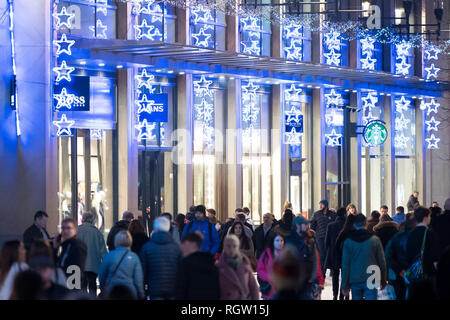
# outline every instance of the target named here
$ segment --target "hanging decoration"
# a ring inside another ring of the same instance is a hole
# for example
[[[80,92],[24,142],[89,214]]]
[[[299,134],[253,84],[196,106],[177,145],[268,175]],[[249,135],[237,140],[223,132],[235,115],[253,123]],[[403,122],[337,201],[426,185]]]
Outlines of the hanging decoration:
[[[303,114],[301,110],[302,104],[305,100],[304,92],[298,85],[292,84],[284,89],[285,111],[284,110],[285,118],[285,124],[284,143],[293,146],[300,145],[303,132]]]
[[[261,109],[259,101],[259,97],[257,92],[260,88],[259,86],[254,84],[253,81],[249,81],[246,83],[242,83],[242,108],[242,112],[241,116],[242,122],[241,124],[242,128],[242,142],[243,150],[251,150],[255,148],[259,148],[260,142],[260,131],[261,127],[260,122],[260,117]]]
[[[411,122],[409,118],[408,112],[411,107],[412,100],[409,98],[405,98],[405,96],[401,96],[400,98],[394,96],[393,100],[395,107],[395,111],[394,109],[395,116],[394,120],[395,124],[394,137],[394,146],[396,149],[396,153],[407,153],[408,143],[410,142],[411,130]]]
[[[261,55],[262,47],[262,37],[261,18],[257,16],[253,16],[249,15],[250,16],[240,17],[241,39],[241,52],[252,55]]]
[[[89,30],[92,32],[92,36],[95,38],[102,39],[107,39],[107,35],[106,33],[108,29],[106,25],[104,25],[104,20],[108,13],[108,7],[107,9],[108,1],[109,0],[89,0],[89,2],[94,3],[95,3],[93,10],[94,16],[96,20],[94,25],[89,26]]]
[[[344,121],[344,116],[343,112],[344,100],[342,94],[334,89],[324,89],[322,102],[323,101],[325,105],[325,119],[326,125],[324,129],[325,144],[330,147],[337,147],[342,146],[342,142]]]
[[[377,60],[375,56],[375,38],[369,36],[360,40],[360,57],[361,68],[367,70],[375,70],[376,68],[376,64]]]
[[[163,20],[164,14],[167,14],[164,1],[146,0],[131,0],[132,6],[132,14],[136,17],[138,22],[133,26],[135,30],[135,39],[140,40],[163,41],[165,33],[164,32],[164,27]]]
[[[381,122],[382,118],[382,108],[379,104],[379,97],[376,91],[369,91],[365,92],[359,92],[362,108],[362,113],[361,122],[365,129],[363,135],[364,139],[363,144],[364,147],[374,147],[379,145],[383,143],[387,137],[387,131],[386,131],[383,123]],[[377,152],[374,150],[369,150],[370,153]]]
[[[208,48],[215,48],[215,27],[214,25],[216,21],[214,17],[215,15],[214,11],[204,6],[199,5],[198,7],[193,8],[190,10],[191,28],[191,41],[194,46],[198,46]]]
[[[12,71],[13,77],[11,83],[12,83],[10,103],[11,106],[14,110],[15,115],[16,131],[16,136],[20,137],[21,133],[19,115],[18,92],[16,77],[17,77],[16,63],[15,44],[15,36],[14,9],[14,5],[13,0],[8,0],[9,22],[9,30],[11,51],[11,55]]]
[[[289,60],[302,61],[303,59],[303,27],[290,22],[289,24],[283,25],[283,39],[285,58]]]
[[[408,42],[404,41],[400,42],[402,43],[395,44],[395,64],[394,73],[398,75],[403,75],[403,76],[412,74],[412,67],[411,63],[408,62],[408,58],[409,58],[411,54],[410,53],[411,46]]]
[[[337,66],[341,65],[341,46],[340,33],[335,30],[332,30],[325,34],[324,35],[324,57],[326,58],[324,62],[329,65]]]
[[[215,139],[214,138],[215,118],[214,111],[215,100],[214,102],[214,89],[211,88],[213,81],[205,79],[205,76],[201,76],[199,80],[193,80],[194,88],[194,151],[202,151],[213,152]]]

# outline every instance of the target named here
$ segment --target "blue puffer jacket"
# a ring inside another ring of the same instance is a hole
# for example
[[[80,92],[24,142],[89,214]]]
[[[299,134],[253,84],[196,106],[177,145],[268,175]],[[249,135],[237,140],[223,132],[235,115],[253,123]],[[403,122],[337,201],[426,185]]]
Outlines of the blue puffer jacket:
[[[175,297],[176,285],[176,280],[178,265],[182,257],[181,249],[177,243],[175,243],[171,234],[167,232],[158,231],[153,233],[149,241],[141,248],[140,256],[142,263],[144,275],[144,280],[145,284],[148,284],[148,292],[151,299],[158,298],[171,298]]]
[[[194,232],[198,230],[202,233],[204,239],[202,245],[201,252],[209,252],[213,255],[217,253],[220,243],[219,235],[214,225],[212,225],[210,229],[209,225],[210,223],[208,218],[203,219],[205,220],[200,221],[194,220],[185,225],[181,238],[182,239],[189,232]],[[210,236],[209,232],[211,230],[212,234]],[[191,223],[193,225],[190,227]]]
[[[143,277],[141,262],[140,262],[139,257],[128,248],[122,247],[118,247],[105,256],[99,270],[99,281],[102,287],[104,287],[108,291],[116,285],[123,285],[128,287],[138,299],[144,298]],[[113,276],[112,274],[126,250],[129,250]]]

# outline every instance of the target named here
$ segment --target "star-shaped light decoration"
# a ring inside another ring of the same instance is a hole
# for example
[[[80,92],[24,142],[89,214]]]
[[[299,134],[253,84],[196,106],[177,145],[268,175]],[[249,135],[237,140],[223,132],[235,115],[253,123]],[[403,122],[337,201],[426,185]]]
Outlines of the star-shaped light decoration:
[[[56,56],[58,56],[63,53],[66,53],[67,55],[71,55],[71,45],[72,47],[75,43],[75,40],[67,40],[67,38],[66,34],[63,34],[60,40],[54,40],[54,44],[57,45],[58,48],[57,49]]]
[[[150,74],[150,75],[147,74],[147,70],[144,68],[141,73],[141,74],[136,75],[135,78],[136,79],[138,83],[137,86],[138,88],[145,87],[148,89],[151,89],[152,87],[152,83],[154,80],[154,75]]]
[[[290,124],[292,122],[299,124],[300,122],[300,117],[302,114],[303,113],[294,106],[292,106],[290,110],[291,111],[285,111],[285,115],[287,116],[286,123],[286,124]]]
[[[74,71],[76,69],[73,67],[68,67],[65,60],[64,59],[61,63],[60,67],[54,67],[53,70],[57,75],[56,82],[59,82],[64,79],[70,82],[71,80],[71,78],[70,73]]]
[[[329,52],[324,54],[324,55],[326,58],[326,64],[330,65],[339,66],[340,64],[340,59],[341,55],[340,53],[336,53],[334,49],[333,49]]]
[[[292,40],[291,43],[290,47],[283,48],[286,54],[286,59],[295,60],[302,60],[302,48],[301,43],[297,40]]]
[[[90,129],[90,136],[91,140],[103,140],[104,130],[100,129]]]
[[[361,68],[367,70],[375,70],[375,64],[377,61],[377,60],[372,58],[368,53],[365,58],[363,58],[360,60],[362,64]]]
[[[324,94],[324,95],[326,99],[326,105],[328,106],[332,105],[337,106],[342,106],[344,103],[341,94],[336,93],[335,89],[331,89],[329,94]]]
[[[370,122],[374,120],[377,120],[377,117],[374,116],[370,110],[368,114],[366,115],[368,116],[363,116],[363,125],[367,125]]]
[[[409,74],[409,70],[411,66],[412,65],[406,62],[406,57],[402,57],[400,60],[400,62],[395,63],[396,70],[396,74],[404,75],[408,75]]]
[[[210,39],[211,35],[212,34],[205,33],[205,29],[203,28],[201,28],[199,32],[200,33],[192,34],[192,36],[195,40],[194,46],[206,47],[209,47],[209,43],[208,40]]]
[[[427,149],[439,149],[438,144],[440,140],[440,138],[438,138],[433,134],[431,134],[430,137],[425,139],[428,144],[427,147]]]
[[[64,114],[60,117],[62,118],[58,121],[53,121],[53,124],[58,127],[57,134],[57,136],[72,136],[71,128],[75,123],[75,121],[71,120],[67,120],[67,118],[65,114]]]
[[[97,6],[96,8],[97,12],[102,12],[104,16],[107,16],[107,5],[108,0],[97,0]]]
[[[294,127],[293,127],[290,132],[285,132],[284,137],[285,135],[285,144],[292,145],[300,145],[301,143],[301,138],[302,134],[297,132]]]
[[[196,104],[195,103],[194,108],[196,111],[196,118],[200,120],[208,121],[211,120],[213,111],[214,109],[214,105],[207,102],[206,99],[203,98],[201,103],[200,104]]]
[[[69,94],[66,89],[67,88],[62,88],[61,93],[59,94],[55,94],[53,95],[56,100],[58,101],[56,106],[55,107],[56,109],[60,109],[64,107],[68,109],[71,109],[72,107],[72,103],[74,102],[75,96],[74,94]]]
[[[242,120],[245,122],[256,122],[258,119],[259,113],[259,109],[257,109],[255,104],[249,103],[243,103],[242,114]]]
[[[145,95],[144,93],[141,99],[135,101],[135,102],[138,106],[137,114],[139,114],[143,112],[149,113],[153,113],[152,112],[151,106],[156,102],[152,100],[148,100],[146,93]]]
[[[407,144],[409,140],[409,137],[407,137],[402,133],[400,134],[396,134],[394,140],[394,144],[395,148],[401,149],[405,149],[407,148]]]
[[[405,129],[407,129],[408,125],[410,122],[410,120],[405,118],[403,112],[400,116],[395,118],[395,130],[397,131],[401,131]]]
[[[152,41],[161,41],[163,36],[159,28],[156,27],[151,30],[151,31],[148,35],[148,39],[150,39]]]
[[[425,50],[425,60],[438,60],[438,54],[442,52],[442,50],[434,46],[431,46]]]
[[[285,91],[285,99],[286,101],[290,101],[301,102],[302,100],[301,95],[303,92],[303,90],[295,85],[296,84],[291,84],[290,88],[286,90]]]
[[[426,121],[425,122],[427,126],[427,132],[434,131],[438,132],[438,127],[441,122],[436,120],[435,121],[434,115],[430,120]]]
[[[62,7],[61,11],[58,14],[57,12],[53,13],[53,17],[57,18],[56,19],[56,21],[55,28],[58,29],[63,26],[65,26],[70,29],[71,27],[72,29],[71,21],[75,16],[75,14],[73,13],[67,13],[67,9],[66,7]],[[60,21],[63,20],[65,21]]]
[[[150,32],[152,30],[155,28],[153,25],[148,25],[147,20],[145,19],[143,19],[140,25],[135,25],[134,27],[137,32],[138,32],[137,37],[138,41],[139,39],[146,37],[144,38],[151,39],[152,36]]]
[[[371,92],[367,93],[367,96],[363,97],[362,96],[363,107],[365,108],[369,108],[369,110],[370,110],[375,107],[378,102],[378,97],[375,92]]]
[[[434,63],[428,67],[424,68],[427,73],[426,78],[427,80],[431,80],[429,79],[434,78],[436,80],[438,76],[438,72],[440,71],[440,68],[435,67]]]
[[[396,48],[397,56],[407,56],[410,54],[409,49],[411,48],[411,44],[408,42],[404,41],[400,42],[402,43],[396,44]]]
[[[259,86],[255,85],[254,84],[252,81],[249,81],[247,85],[242,86],[243,93],[244,99],[249,99],[256,98],[257,96],[257,91],[259,88]]]
[[[211,80],[206,80],[205,76],[201,76],[200,80],[196,81],[193,81],[194,85],[194,90],[196,95],[202,97],[206,96],[213,97],[213,90],[209,88],[211,85],[213,81]]]
[[[107,39],[106,31],[108,29],[106,25],[103,25],[102,20],[98,19],[97,18],[96,25],[97,26],[89,26],[89,28],[93,33],[93,37],[99,38],[102,39]]]
[[[257,32],[261,31],[261,29],[259,25],[259,18],[258,18],[254,16],[248,16],[244,18],[241,18],[242,28],[243,31],[251,30],[252,31],[257,31]]]
[[[260,41],[250,41],[251,44],[249,46],[246,41],[241,41],[241,45],[243,46],[242,52],[247,54],[251,54],[260,55],[261,50],[260,45]]]
[[[340,50],[340,47],[341,43],[339,37],[340,37],[340,33],[336,31],[330,31],[324,35],[325,37],[325,43],[327,46],[329,51],[330,50]]]
[[[405,99],[405,96],[401,96],[401,98],[396,100],[394,100],[394,102],[396,106],[396,111],[400,113],[407,110],[411,103],[411,101]]]
[[[438,111],[439,106],[440,108],[440,103],[438,103],[435,99],[431,99],[431,101],[430,102],[426,104],[427,108],[427,116],[429,116],[431,112],[437,113]]]
[[[369,37],[365,37],[367,38],[363,38],[360,40],[361,48],[363,54],[369,52],[370,52],[371,55],[374,48],[375,38]]]
[[[301,26],[294,23],[291,23],[284,26],[285,38],[297,38],[297,39],[302,37],[302,30],[301,32],[302,27]]]
[[[156,138],[156,136],[152,132],[156,127],[156,123],[148,123],[147,119],[144,119],[143,121],[136,125],[135,126],[135,130],[136,128],[139,132],[137,138],[139,142],[143,140],[152,140]]]
[[[133,0],[133,10],[135,13],[136,14],[151,14],[152,11],[151,6],[154,4],[155,0]]]
[[[326,144],[328,146],[334,147],[339,146],[341,146],[341,143],[340,139],[342,138],[342,134],[337,134],[334,128],[332,131],[330,134],[325,134]]]
[[[207,23],[214,20],[210,9],[203,7],[199,7],[197,8],[192,8],[191,11],[193,21],[194,25],[200,22],[203,23]]]

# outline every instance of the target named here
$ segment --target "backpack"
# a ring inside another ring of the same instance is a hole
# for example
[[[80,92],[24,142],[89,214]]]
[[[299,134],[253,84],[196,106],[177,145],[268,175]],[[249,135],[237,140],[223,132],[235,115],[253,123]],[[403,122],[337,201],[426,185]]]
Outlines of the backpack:
[[[423,257],[426,239],[427,229],[425,229],[422,245],[420,253],[417,255],[412,264],[408,269],[405,274],[405,279],[407,283],[407,284],[412,283],[418,282],[424,280],[425,280],[426,276],[424,273],[423,268]]]
[[[212,225],[209,221],[208,223],[208,227],[210,243],[214,242],[213,241],[212,236]],[[190,221],[188,224],[186,233],[189,233],[190,230],[194,222],[195,221]]]

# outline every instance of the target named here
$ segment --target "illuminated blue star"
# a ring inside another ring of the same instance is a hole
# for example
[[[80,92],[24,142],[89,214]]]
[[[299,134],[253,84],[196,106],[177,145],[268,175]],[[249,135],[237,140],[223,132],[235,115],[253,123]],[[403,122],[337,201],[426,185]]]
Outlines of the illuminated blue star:
[[[407,144],[409,140],[409,137],[407,137],[402,133],[400,134],[396,134],[394,140],[394,144],[395,148],[400,149],[405,149],[407,148]]]
[[[436,47],[433,46],[425,50],[425,60],[434,60],[432,59],[438,60],[438,54],[442,52],[442,50]]]
[[[433,135],[432,133],[430,137],[425,139],[428,144],[427,149],[438,149],[438,144],[440,140],[440,138],[435,137],[434,133]]]
[[[133,0],[134,10],[136,14],[151,14],[152,11],[151,6],[154,4],[155,0]]]
[[[256,98],[257,94],[257,90],[259,89],[259,86],[254,85],[254,83],[250,81],[249,81],[247,85],[243,86],[242,87],[244,99],[247,99]]]
[[[294,127],[293,127],[290,132],[285,132],[285,144],[292,145],[300,145],[301,143],[301,138],[302,134],[297,132]]]
[[[377,117],[374,116],[370,110],[369,113],[367,114],[368,115],[363,117],[363,125],[367,125],[370,122],[374,120],[377,120]]]
[[[374,49],[375,38],[369,37],[360,39],[361,49],[364,55],[367,51],[372,52]]]
[[[410,120],[405,118],[403,112],[400,116],[395,118],[395,130],[397,131],[401,131],[405,129],[407,129],[408,125],[410,122]]]
[[[342,138],[342,134],[337,134],[334,128],[332,131],[330,134],[325,134],[326,144],[328,146],[334,147],[339,146],[341,146],[341,143],[340,139]]]
[[[57,109],[64,107],[68,109],[70,109],[72,108],[72,104],[75,98],[75,95],[73,94],[68,94],[66,88],[62,88],[61,93],[59,94],[55,94],[53,95],[56,100],[58,101],[56,106],[54,107]]]
[[[326,62],[326,64],[337,66],[340,64],[340,60],[341,54],[334,51],[334,49],[333,49],[329,52],[324,54],[324,55],[327,59]]]
[[[245,103],[243,103],[242,110],[242,115],[243,113],[242,120],[245,122],[256,122],[258,118],[259,114],[259,109],[257,109],[255,104],[249,103],[251,104]]]
[[[402,57],[400,60],[401,62],[395,64],[396,68],[396,74],[404,75],[408,75],[409,73],[409,69],[411,66],[412,65],[406,62],[406,57]]]
[[[149,34],[148,36],[150,40],[154,41],[157,40],[161,41],[162,39],[162,33],[161,33],[159,28],[154,28]]]
[[[72,135],[71,128],[74,125],[75,121],[71,120],[67,120],[67,118],[65,114],[63,114],[60,121],[53,121],[53,124],[58,127],[57,134],[57,136],[70,136]]]
[[[76,69],[73,67],[68,67],[66,63],[66,61],[62,61],[60,67],[55,67],[54,66],[53,71],[57,73],[57,77],[55,81],[58,82],[59,82],[64,79],[70,82],[71,80],[71,78],[70,73],[74,71]]]
[[[108,0],[97,0],[97,12],[101,12],[105,15],[103,16],[107,16],[107,7],[106,7],[108,3],[107,4]]]
[[[196,95],[202,97],[206,96],[213,97],[213,90],[212,90],[209,88],[211,85],[213,81],[211,80],[206,80],[205,76],[201,76],[200,80],[198,81],[193,81],[194,85],[194,88]]]
[[[364,58],[363,58],[360,60],[362,64],[362,69],[371,70],[375,70],[375,64],[377,61],[377,60],[372,58],[368,53],[367,56]]]
[[[302,100],[301,95],[303,91],[302,89],[297,87],[296,85],[292,84],[288,90],[285,90],[285,100],[288,101],[292,101],[301,102]]]
[[[148,39],[149,39],[153,36],[149,32],[155,28],[153,25],[148,25],[146,19],[143,19],[141,23],[141,25],[135,25],[134,27],[138,32],[137,39],[139,40],[144,37],[145,37]]]
[[[330,31],[332,32],[329,32],[324,35],[326,39],[325,42],[327,46],[328,50],[340,50],[340,47],[341,43],[339,37],[340,37],[340,33],[335,31]]]
[[[284,50],[286,54],[286,59],[297,60],[301,60],[302,58],[302,48],[301,43],[299,44],[298,40],[294,40],[296,41],[291,41],[291,43],[290,47],[284,48]]]
[[[207,102],[206,99],[203,98],[201,103],[199,104],[195,104],[194,107],[196,111],[197,119],[201,119],[205,121],[209,121],[212,120],[212,114],[214,110],[214,105]]]
[[[141,99],[135,101],[135,102],[139,107],[137,111],[136,110],[137,114],[139,114],[143,112],[150,113],[152,113],[152,109],[151,106],[154,105],[155,101],[151,100],[148,100],[147,96],[148,95],[144,94]]]
[[[326,98],[326,103],[327,107],[331,105],[340,106],[342,106],[344,103],[342,97],[342,95],[337,93],[336,92],[333,88],[332,90],[331,88],[330,93],[324,95]]]
[[[192,36],[195,40],[195,46],[208,47],[209,45],[208,40],[210,39],[211,35],[212,34],[205,34],[205,29],[203,28],[201,28],[198,34],[192,34]]]
[[[135,78],[138,82],[138,88],[145,87],[148,89],[151,89],[152,87],[152,83],[154,80],[154,75],[148,75],[146,70],[147,69],[143,68],[141,74],[136,75]]]
[[[145,140],[153,140],[157,137],[152,132],[155,128],[157,123],[153,123],[149,124],[146,118],[143,121],[136,125],[135,126],[135,130],[136,128],[139,132],[137,138],[138,141]]]
[[[429,80],[433,77],[435,79],[437,79],[438,75],[438,73],[440,70],[440,68],[435,67],[434,63],[430,65],[430,67],[425,68],[425,70],[427,73],[426,79]]]
[[[107,39],[106,30],[107,32],[107,26],[105,25],[103,25],[102,21],[99,19],[97,19],[96,23],[96,27],[94,26],[89,26],[89,28],[93,33],[93,37],[104,39]]]
[[[375,92],[369,92],[366,97],[362,97],[363,105],[364,108],[368,108],[371,109],[375,107],[378,102],[378,98]]]
[[[432,100],[428,103],[426,105],[428,109],[427,110],[427,116],[429,116],[429,114],[433,112],[436,113],[438,112],[438,108],[440,107],[440,103],[439,103],[434,99],[430,99]]]
[[[261,30],[259,24],[259,18],[252,16],[248,16],[244,18],[241,18],[242,28],[243,31],[251,30],[254,31],[259,31]]]
[[[70,20],[72,20],[75,16],[75,14],[71,13],[67,13],[67,11],[66,7],[62,7],[60,13],[55,12],[53,15],[57,20],[55,27],[57,29],[64,25],[65,26],[70,29],[72,26]],[[64,19],[65,21],[63,22],[60,20]]]
[[[163,17],[163,13],[162,6],[161,4],[156,4],[153,9],[151,9],[149,14],[150,14],[152,18],[151,21],[152,23],[157,22],[162,22]]]
[[[63,34],[60,40],[54,40],[54,44],[55,44],[58,46],[56,54],[56,56],[58,56],[63,53],[66,53],[67,55],[71,55],[71,45],[72,47],[75,43],[75,41],[73,40],[67,40],[67,38],[66,34]]]
[[[408,56],[409,54],[409,49],[411,48],[411,44],[405,41],[400,42],[402,43],[396,44],[396,48],[397,56]]]
[[[426,121],[425,122],[427,126],[427,132],[432,131],[438,131],[438,127],[441,122],[436,120],[435,121],[434,115],[430,120]]]
[[[285,111],[285,115],[287,116],[286,123],[289,124],[289,123],[294,122],[297,124],[301,123],[300,122],[300,117],[302,114],[303,113],[294,106],[289,110],[291,111]]]
[[[104,131],[101,129],[90,129],[90,138],[93,140],[101,140],[103,139]]]
[[[394,102],[396,106],[396,111],[400,113],[407,110],[411,103],[411,101],[405,99],[405,96],[401,96],[401,98],[396,100],[394,100]]]
[[[193,17],[193,21],[194,25],[198,23],[198,22],[205,23],[209,22],[210,21],[214,21],[214,20],[211,14],[211,10],[206,8],[200,7],[198,8],[192,8],[191,11]]]
[[[284,27],[285,35],[285,37],[286,39],[291,38],[301,38],[302,36],[302,32],[300,31],[302,28],[302,26],[294,24],[295,23],[290,23]]]
[[[251,45],[249,46],[243,41],[241,41],[241,44],[244,46],[243,53],[251,54],[253,53],[256,55],[260,55],[261,48],[260,47],[260,42],[258,41],[251,41]]]

